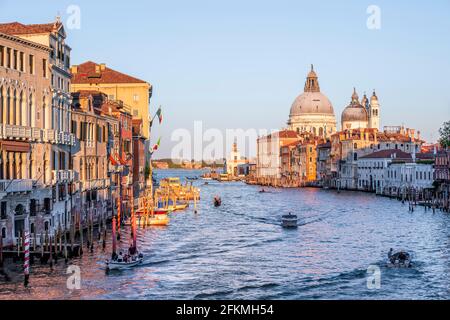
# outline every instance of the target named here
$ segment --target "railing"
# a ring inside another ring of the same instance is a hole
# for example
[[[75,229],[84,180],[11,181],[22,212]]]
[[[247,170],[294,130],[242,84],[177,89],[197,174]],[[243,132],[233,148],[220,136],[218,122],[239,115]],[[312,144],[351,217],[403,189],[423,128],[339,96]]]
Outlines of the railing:
[[[75,172],[72,170],[53,170],[52,173],[52,180],[53,184],[60,182],[69,182],[74,180],[75,176]]]
[[[34,181],[30,179],[17,179],[15,180],[0,180],[0,192],[8,193],[19,192],[25,192],[32,191],[33,187],[33,183]]]

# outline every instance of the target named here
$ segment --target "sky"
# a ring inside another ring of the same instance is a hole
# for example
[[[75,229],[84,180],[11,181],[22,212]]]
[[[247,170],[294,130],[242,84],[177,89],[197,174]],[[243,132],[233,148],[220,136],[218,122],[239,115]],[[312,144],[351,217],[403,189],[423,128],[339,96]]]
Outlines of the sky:
[[[59,14],[66,26],[67,42],[72,48],[72,65],[91,60],[147,81],[153,85],[152,114],[161,104],[164,116],[162,125],[155,125],[152,134],[153,141],[161,137],[161,146],[156,157],[170,157],[175,143],[171,138],[174,131],[181,128],[193,131],[195,121],[202,121],[202,129],[217,128],[223,132],[227,129],[272,129],[285,127],[291,105],[297,96],[302,93],[306,76],[312,63],[319,77],[320,89],[332,102],[338,124],[343,110],[348,104],[355,86],[360,96],[375,89],[380,101],[381,125],[404,125],[421,131],[422,137],[431,142],[438,139],[438,129],[450,116],[450,0],[420,1],[349,0],[343,1],[260,1],[132,1],[77,0],[65,1],[44,0],[36,1],[0,0],[0,22],[45,23],[52,21]],[[370,5],[376,5],[380,10],[380,29],[368,29],[367,21],[371,14],[366,11]],[[74,15],[70,10],[74,4],[79,10],[79,28],[67,27]]]

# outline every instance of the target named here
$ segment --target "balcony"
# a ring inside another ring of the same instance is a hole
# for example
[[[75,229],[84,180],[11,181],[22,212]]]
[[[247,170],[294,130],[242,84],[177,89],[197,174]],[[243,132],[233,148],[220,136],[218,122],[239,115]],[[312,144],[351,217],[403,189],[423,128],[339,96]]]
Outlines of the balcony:
[[[30,141],[42,142],[43,135],[42,134],[42,130],[39,128],[29,127],[18,125],[0,124],[0,138],[4,139],[15,140]]]
[[[53,170],[52,173],[52,182],[53,184],[60,183],[70,182],[74,180],[75,176],[75,174],[73,170]]]
[[[17,179],[15,180],[0,180],[0,193],[7,193],[24,192],[28,192],[32,191],[33,187],[33,183],[34,181],[30,179]]]

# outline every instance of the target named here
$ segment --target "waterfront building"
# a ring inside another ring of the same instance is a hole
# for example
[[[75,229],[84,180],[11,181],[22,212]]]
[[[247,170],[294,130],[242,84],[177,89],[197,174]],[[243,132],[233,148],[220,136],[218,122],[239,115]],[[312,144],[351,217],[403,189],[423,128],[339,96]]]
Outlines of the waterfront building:
[[[299,178],[299,173],[300,169],[298,168],[299,164],[298,158],[295,152],[296,147],[299,143],[299,141],[295,141],[285,145],[280,148],[281,177],[281,185],[285,187],[298,187],[300,179]]]
[[[147,165],[146,161],[145,142],[145,138],[143,135],[143,121],[140,119],[132,119],[132,138],[133,148],[132,152],[133,156],[133,196],[136,202],[140,199],[144,197],[145,191],[146,169]],[[142,204],[137,204],[140,206]]]
[[[438,194],[438,198],[441,202],[441,206],[448,212],[450,208],[450,151],[448,148],[447,150],[443,150],[436,152],[435,165],[434,180],[435,178]]]
[[[326,141],[328,142],[322,143],[317,145],[317,180],[319,184],[323,187],[329,188],[331,185],[332,176],[331,163],[331,159],[330,155],[331,151],[331,141]]]
[[[249,163],[239,164],[237,167],[237,171],[239,176],[241,176],[250,177],[253,172],[255,171],[256,167],[256,163],[251,163],[247,162]]]
[[[311,70],[307,76],[304,88],[304,92],[297,97],[293,103],[290,110],[290,114],[288,122],[289,129],[298,133],[309,132],[325,138],[330,136],[336,132],[336,121],[333,107],[329,99],[322,93],[321,93],[317,75],[311,65]]]
[[[13,143],[2,143],[3,178],[7,180],[4,185],[2,195],[2,216],[11,216],[6,243],[15,245],[17,237],[25,228],[36,234],[46,231],[53,233],[56,229],[69,227],[72,219],[70,206],[72,183],[75,176],[70,168],[71,149],[76,141],[71,132],[70,83],[71,75],[69,69],[71,48],[65,43],[66,35],[62,24],[58,19],[54,23],[26,25],[17,22],[0,24],[1,41],[0,48],[0,86],[2,109],[2,128],[4,140],[17,140]],[[16,190],[9,195],[8,191]]]
[[[358,190],[370,191],[374,191],[378,193],[382,192],[386,186],[385,184],[389,181],[386,176],[386,170],[391,163],[399,163],[412,162],[413,160],[411,154],[402,151],[397,149],[392,149],[388,150],[384,150],[371,153],[365,156],[360,157],[357,161],[358,179]]]
[[[72,93],[73,100],[72,109],[72,133],[77,137],[77,142],[73,148],[72,153],[72,166],[79,179],[78,187],[73,189],[72,198],[72,209],[77,221],[83,224],[90,220],[96,223],[111,217],[108,214],[108,199],[110,199],[110,185],[108,157],[109,147],[110,128],[109,124],[115,120],[111,115],[107,115],[103,113],[105,97],[95,91],[83,91]]]
[[[236,177],[239,175],[238,171],[238,167],[239,165],[248,163],[248,159],[241,157],[240,152],[238,151],[237,144],[236,140],[233,144],[232,149],[230,153],[230,155],[226,161],[225,167],[226,173],[234,177]]]
[[[281,174],[280,149],[283,146],[293,142],[298,141],[299,137],[296,131],[288,130],[284,130],[275,132],[266,136],[259,137],[257,140],[257,151],[256,174],[257,183],[278,185],[280,184]]]
[[[142,120],[142,136],[147,140],[150,138],[150,112],[149,107],[152,94],[152,84],[112,69],[102,63],[100,64],[90,61],[78,65],[72,66],[71,70],[73,74],[72,85],[73,91],[88,90],[96,90],[107,94],[109,100],[113,100],[122,101],[124,105],[132,115],[133,119],[138,119]],[[149,146],[147,141],[147,149],[149,151]]]
[[[394,161],[389,164],[385,170],[385,183],[382,189],[383,194],[395,196],[404,195],[408,193],[410,195],[416,195],[423,194],[425,190],[433,188],[433,181],[434,167],[433,163],[409,162],[405,161],[401,162]]]

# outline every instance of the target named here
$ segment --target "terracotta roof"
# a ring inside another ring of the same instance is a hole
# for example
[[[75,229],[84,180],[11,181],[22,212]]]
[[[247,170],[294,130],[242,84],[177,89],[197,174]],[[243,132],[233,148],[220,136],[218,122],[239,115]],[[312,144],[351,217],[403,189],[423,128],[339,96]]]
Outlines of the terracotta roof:
[[[105,66],[103,71],[100,64],[95,63],[91,61],[89,61],[74,67],[78,67],[77,68],[76,72],[71,72],[73,73],[72,84],[88,84],[111,83],[146,83],[145,81],[138,79],[120,72],[116,71]]]
[[[25,25],[21,23],[17,22],[10,23],[6,23],[0,24],[0,32],[11,35],[32,34],[49,33],[58,29],[62,25],[61,22],[56,22],[44,24],[31,24]]]
[[[416,158],[422,160],[433,160],[435,159],[435,155],[432,153],[427,153],[421,152],[416,154]]]
[[[398,149],[390,149],[388,150],[384,150],[378,151],[362,157],[359,158],[362,159],[392,158],[394,157],[396,159],[411,160],[412,158],[411,154],[402,151]]]

